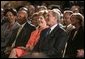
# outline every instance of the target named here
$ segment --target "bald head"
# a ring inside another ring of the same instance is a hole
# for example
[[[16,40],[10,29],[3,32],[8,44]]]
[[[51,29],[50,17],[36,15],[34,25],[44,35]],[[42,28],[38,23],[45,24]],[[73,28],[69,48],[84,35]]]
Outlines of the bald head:
[[[17,20],[17,21],[21,24],[25,23],[27,20],[28,15],[26,11],[22,10],[20,11],[18,11]]]

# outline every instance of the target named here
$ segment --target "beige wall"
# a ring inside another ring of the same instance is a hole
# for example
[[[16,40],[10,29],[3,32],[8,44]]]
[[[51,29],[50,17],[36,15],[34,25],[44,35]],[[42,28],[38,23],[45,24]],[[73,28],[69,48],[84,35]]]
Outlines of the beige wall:
[[[7,3],[10,1],[1,1],[1,7],[2,7]]]
[[[3,7],[6,3],[10,3],[11,7],[17,8],[15,7],[19,6],[24,5],[28,3],[27,1],[1,1],[1,7]]]

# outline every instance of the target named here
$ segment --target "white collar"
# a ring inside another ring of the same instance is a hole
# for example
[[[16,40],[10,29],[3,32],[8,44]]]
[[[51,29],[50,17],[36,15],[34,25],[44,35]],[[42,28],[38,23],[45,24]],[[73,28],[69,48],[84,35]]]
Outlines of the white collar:
[[[49,29],[51,29],[50,32],[59,24],[56,24],[54,25]]]
[[[17,22],[18,25],[23,28],[26,23],[22,24],[22,25]]]

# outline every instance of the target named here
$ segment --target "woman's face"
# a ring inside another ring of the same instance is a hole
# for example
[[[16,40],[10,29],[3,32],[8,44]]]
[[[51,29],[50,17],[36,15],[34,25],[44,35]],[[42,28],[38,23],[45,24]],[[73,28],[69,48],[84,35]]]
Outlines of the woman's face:
[[[7,12],[6,16],[9,22],[15,21],[15,17],[12,12],[8,11],[10,12]]]
[[[71,24],[75,26],[75,25],[80,21],[76,20],[76,16],[71,16],[70,21],[71,19]]]
[[[44,27],[46,24],[46,22],[43,16],[39,16],[38,20],[37,18],[38,24],[40,27]]]
[[[41,27],[45,27],[46,26],[46,22],[43,16],[35,16],[37,17],[33,17],[32,23],[33,25]]]

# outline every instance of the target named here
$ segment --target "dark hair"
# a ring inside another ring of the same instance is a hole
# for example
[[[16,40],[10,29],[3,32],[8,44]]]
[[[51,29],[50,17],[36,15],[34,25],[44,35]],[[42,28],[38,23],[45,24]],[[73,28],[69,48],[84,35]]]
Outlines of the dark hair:
[[[5,9],[4,15],[6,16],[7,12],[9,12],[9,11],[13,13],[14,17],[15,15],[16,17],[17,13],[16,9],[10,8],[9,9]]]

